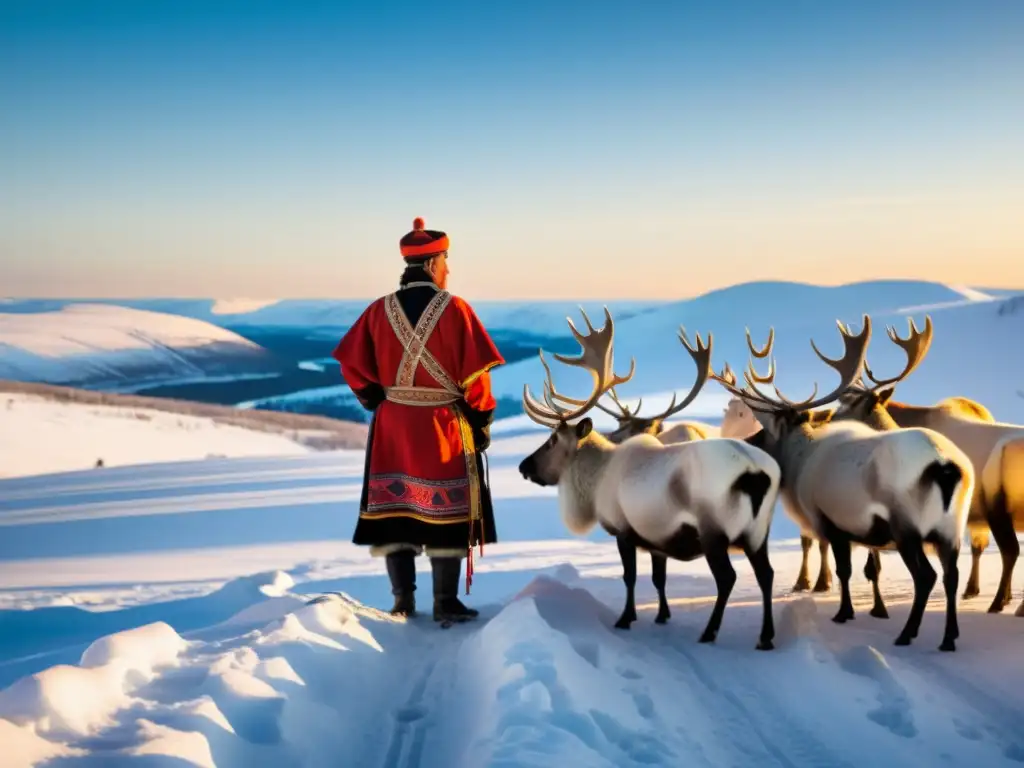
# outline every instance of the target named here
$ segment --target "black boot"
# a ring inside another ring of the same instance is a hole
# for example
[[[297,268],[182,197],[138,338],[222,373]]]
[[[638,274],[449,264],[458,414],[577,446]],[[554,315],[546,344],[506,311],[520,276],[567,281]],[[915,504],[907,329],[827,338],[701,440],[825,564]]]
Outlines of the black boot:
[[[415,553],[409,550],[403,550],[386,556],[387,571],[389,576],[395,601],[390,613],[397,616],[413,616],[416,610],[414,593],[416,589]]]
[[[478,611],[464,605],[457,597],[461,573],[462,558],[454,557],[433,557],[431,561],[433,581],[434,602],[433,617],[435,621],[443,621],[460,622],[475,618],[479,615]]]

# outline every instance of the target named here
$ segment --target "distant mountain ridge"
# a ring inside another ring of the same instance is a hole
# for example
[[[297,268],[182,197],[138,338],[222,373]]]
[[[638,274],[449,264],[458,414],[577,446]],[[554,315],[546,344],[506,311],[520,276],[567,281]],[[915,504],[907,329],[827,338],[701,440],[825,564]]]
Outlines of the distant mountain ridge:
[[[745,327],[759,344],[775,326],[780,387],[801,398],[816,380],[826,387],[832,374],[812,354],[807,340],[813,337],[827,355],[840,350],[836,319],[859,326],[863,313],[870,314],[877,328],[870,358],[877,367],[899,366],[899,351],[885,339],[884,324],[895,323],[903,333],[906,316],[932,315],[936,323],[935,360],[955,353],[944,351],[954,338],[976,356],[982,348],[964,337],[963,327],[973,327],[973,333],[1011,333],[1012,321],[996,322],[1010,315],[1024,291],[954,286],[929,281],[885,280],[826,286],[787,281],[746,282],[679,301],[481,301],[472,303],[510,363],[493,372],[499,418],[521,414],[522,387],[527,382],[537,391],[543,378],[536,351],[575,353],[577,347],[565,324],[568,316],[581,325],[580,304],[599,325],[606,302],[617,324],[616,367],[625,371],[630,356],[637,356],[638,376],[619,393],[628,399],[642,393],[684,391],[692,380],[692,363],[675,337],[680,325],[690,333],[714,334],[714,365],[719,368],[726,360],[736,369],[746,364]],[[367,304],[366,300],[319,300],[183,299],[131,299],[121,308],[111,299],[91,305],[111,307],[111,312],[158,313],[167,323],[200,322],[211,342],[192,351],[174,350],[174,344],[153,344],[153,359],[188,359],[210,355],[191,382],[172,368],[155,377],[142,365],[138,369],[119,367],[115,376],[105,378],[107,360],[100,356],[83,386],[262,409],[324,415],[365,422],[367,415],[352,396],[330,354],[341,335]],[[20,317],[19,324],[33,326],[32,314],[78,311],[70,300],[0,300],[0,319]],[[559,365],[554,369],[560,388],[575,392],[588,388],[589,375]],[[965,382],[961,394],[1002,397],[999,386]],[[14,369],[11,351],[0,346],[0,375],[16,379],[27,378]],[[924,385],[929,360],[905,390]],[[217,334],[228,333],[235,346],[221,347]],[[720,387],[710,386],[708,392],[718,398]],[[645,408],[657,405],[650,396],[645,398]]]

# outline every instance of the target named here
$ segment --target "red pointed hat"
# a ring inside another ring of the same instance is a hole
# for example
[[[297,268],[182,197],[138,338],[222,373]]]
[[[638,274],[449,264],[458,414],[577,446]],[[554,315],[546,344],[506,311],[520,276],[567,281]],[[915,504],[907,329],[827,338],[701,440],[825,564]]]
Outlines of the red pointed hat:
[[[416,217],[413,223],[413,230],[400,239],[400,251],[405,260],[420,260],[439,254],[448,250],[449,246],[449,238],[445,232],[437,230],[426,230],[423,217]]]

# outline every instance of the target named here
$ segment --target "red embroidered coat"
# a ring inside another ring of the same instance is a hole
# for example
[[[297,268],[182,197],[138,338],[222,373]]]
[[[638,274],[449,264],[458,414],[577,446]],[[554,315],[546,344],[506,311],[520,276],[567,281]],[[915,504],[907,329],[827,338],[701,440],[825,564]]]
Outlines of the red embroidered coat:
[[[352,542],[364,545],[407,543],[446,548],[466,547],[498,540],[481,455],[489,439],[488,430],[496,404],[490,389],[490,369],[505,362],[469,303],[430,284],[415,283],[373,302],[343,337],[332,355],[340,362],[342,376],[364,406],[373,410],[360,514]]]

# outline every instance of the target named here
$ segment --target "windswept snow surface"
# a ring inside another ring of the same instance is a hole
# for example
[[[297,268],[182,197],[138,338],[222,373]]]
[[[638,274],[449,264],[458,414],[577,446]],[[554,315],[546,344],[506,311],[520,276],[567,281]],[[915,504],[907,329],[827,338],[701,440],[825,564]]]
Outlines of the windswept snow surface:
[[[113,389],[207,380],[226,374],[231,378],[275,375],[272,358],[266,350],[231,331],[192,318],[124,307],[96,304],[71,304],[56,310],[36,313],[0,313],[0,378]]]
[[[910,605],[911,582],[897,557],[884,553],[883,584],[892,619],[872,619],[868,583],[855,574],[856,621],[841,627],[831,623],[838,595],[791,596],[800,553],[793,524],[778,511],[772,533],[775,586],[776,651],[754,651],[761,615],[759,594],[745,559],[734,558],[739,577],[715,645],[696,643],[713,603],[714,586],[705,563],[669,563],[670,623],[656,627],[648,559],[640,557],[639,620],[628,633],[611,628],[625,597],[617,551],[604,533],[570,538],[560,522],[553,491],[527,484],[515,466],[543,437],[534,432],[494,438],[491,472],[501,543],[484,548],[468,601],[483,612],[477,622],[441,630],[425,615],[403,623],[375,609],[391,605],[383,564],[349,543],[364,466],[361,452],[181,463],[0,481],[0,734],[5,766],[141,765],[251,767],[418,766],[826,766],[1019,765],[1024,759],[1024,666],[1020,662],[1022,618],[984,613],[999,575],[998,555],[985,554],[982,597],[961,604],[961,635],[956,654],[938,653],[943,608],[941,586],[935,588],[919,638],[907,649],[892,645]],[[429,564],[419,558],[420,608],[430,609]]]
[[[93,467],[100,458],[105,467],[222,457],[306,454],[312,449],[283,435],[257,431],[220,423],[208,418],[141,408],[125,408],[58,401],[40,396],[0,392],[0,478],[79,470]]]

